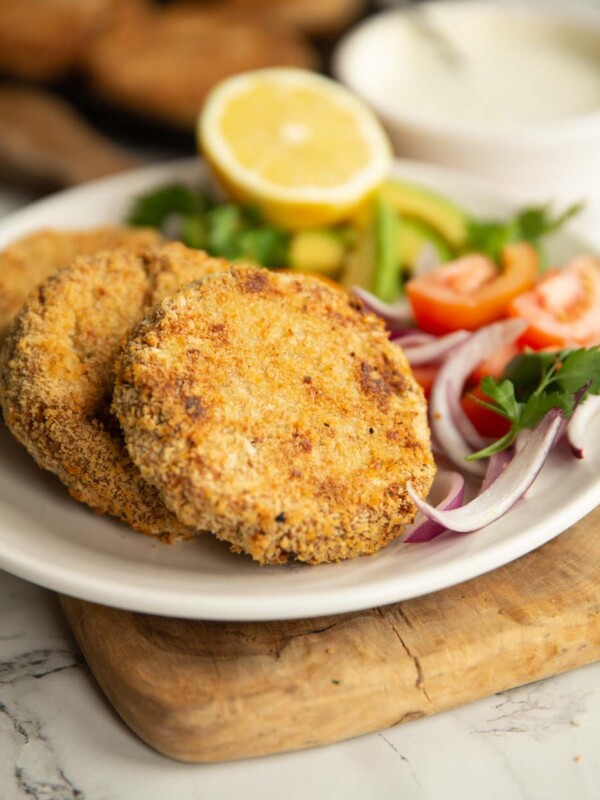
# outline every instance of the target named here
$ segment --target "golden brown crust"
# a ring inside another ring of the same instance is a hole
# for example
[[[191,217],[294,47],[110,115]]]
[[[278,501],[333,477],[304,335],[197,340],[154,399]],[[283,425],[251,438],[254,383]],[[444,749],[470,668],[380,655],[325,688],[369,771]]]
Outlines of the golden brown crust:
[[[137,251],[114,250],[76,259],[72,265],[46,279],[30,297],[12,325],[0,356],[0,396],[7,425],[41,466],[57,474],[74,497],[102,513],[118,516],[140,531],[176,539],[194,533],[165,508],[156,491],[144,481],[127,454],[118,425],[109,411],[114,377],[113,367],[121,339],[130,326],[140,321],[145,311],[172,291],[205,274],[228,268],[228,263],[177,244]]]
[[[159,244],[163,239],[155,230],[108,226],[86,230],[76,231],[43,229],[28,235],[14,242],[0,254],[0,345],[5,336],[11,321],[20,309],[31,291],[48,276],[69,264],[76,256],[92,254],[96,251],[121,247],[139,247]]]
[[[365,0],[229,0],[232,4],[249,12],[264,14],[298,28],[311,35],[328,36],[339,35],[341,31],[355,21],[364,10],[366,6]]]
[[[114,27],[94,42],[88,53],[87,66],[93,85],[107,98],[127,108],[161,120],[173,126],[193,128],[206,95],[215,84],[229,76],[246,70],[277,66],[313,67],[316,63],[312,49],[292,30],[277,24],[257,20],[251,15],[227,8],[198,8],[187,6],[171,6],[148,13],[134,22],[128,21]]]
[[[145,478],[160,489],[166,504],[187,524],[206,528],[262,563],[275,563],[294,558],[314,564],[375,552],[400,533],[416,514],[405,487],[409,479],[419,494],[426,495],[436,472],[430,449],[424,398],[400,349],[389,342],[383,324],[346,293],[310,276],[277,273],[239,266],[224,274],[211,276],[165,300],[130,333],[118,362],[113,406],[124,431],[129,451]]]
[[[84,51],[93,37],[131,9],[144,5],[141,0],[0,0],[0,70],[19,77],[44,81],[53,80],[62,76],[76,66]]]

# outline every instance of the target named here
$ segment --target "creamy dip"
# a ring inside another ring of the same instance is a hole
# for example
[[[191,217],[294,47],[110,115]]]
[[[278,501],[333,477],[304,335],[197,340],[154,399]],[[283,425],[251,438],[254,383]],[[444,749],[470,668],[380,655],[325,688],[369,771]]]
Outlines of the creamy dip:
[[[600,111],[600,12],[597,26],[575,25],[543,8],[521,10],[513,4],[449,2],[421,6],[379,18],[372,23],[369,33],[349,43],[355,50],[346,64],[352,63],[350,84],[377,106],[423,117],[491,124],[503,126],[522,123],[546,123]]]

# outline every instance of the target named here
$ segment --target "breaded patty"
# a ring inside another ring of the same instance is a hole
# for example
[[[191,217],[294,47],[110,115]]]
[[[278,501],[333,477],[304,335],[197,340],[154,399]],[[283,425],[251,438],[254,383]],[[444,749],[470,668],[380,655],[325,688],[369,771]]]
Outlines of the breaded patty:
[[[283,21],[312,35],[329,36],[338,35],[345,28],[355,21],[364,10],[366,5],[366,0],[311,0],[229,0],[236,6],[252,13],[267,15],[275,19]]]
[[[43,229],[28,235],[14,242],[0,254],[0,344],[5,336],[11,321],[22,306],[29,293],[45,278],[71,262],[77,255],[88,255],[100,250],[122,247],[133,247],[155,245],[163,240],[155,230],[111,226],[86,230],[76,231]]]
[[[435,474],[423,394],[413,378],[402,350],[390,343],[382,322],[344,291],[308,275],[277,273],[239,266],[224,274],[211,276],[163,301],[130,333],[117,363],[113,408],[121,424],[131,456],[147,480],[159,488],[166,503],[185,524],[207,529],[264,564],[296,559],[315,564],[373,553],[399,534],[417,513],[405,489],[408,481],[425,497]]]
[[[116,17],[120,17],[128,6],[141,5],[141,0],[0,0],[0,70],[19,77],[36,80],[52,80],[62,76],[75,66],[94,35],[110,26]]]
[[[284,66],[313,67],[316,59],[312,48],[292,29],[242,13],[228,7],[199,8],[178,5],[156,9],[140,18],[116,26],[93,43],[88,52],[87,67],[93,86],[109,100],[131,110],[160,120],[172,126],[192,129],[207,93],[219,81],[239,72],[265,67]]]
[[[152,305],[191,280],[228,267],[229,263],[175,243],[142,251],[114,250],[76,259],[72,265],[47,278],[30,297],[14,321],[0,356],[0,396],[7,424],[40,465],[58,475],[73,496],[99,512],[116,515],[141,532],[175,538],[189,535],[193,532],[166,509],[155,489],[145,482],[128,456],[117,422],[109,412],[114,378],[113,368],[120,342],[129,327],[138,322]]]

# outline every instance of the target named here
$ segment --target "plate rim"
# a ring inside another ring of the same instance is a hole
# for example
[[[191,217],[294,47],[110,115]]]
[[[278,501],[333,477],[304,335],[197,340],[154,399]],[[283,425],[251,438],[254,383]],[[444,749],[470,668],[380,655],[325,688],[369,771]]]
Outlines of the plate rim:
[[[541,517],[518,535],[492,542],[486,548],[467,554],[457,563],[435,565],[424,575],[399,587],[389,579],[380,584],[370,584],[362,594],[356,585],[335,586],[324,608],[322,591],[314,595],[300,586],[295,608],[287,596],[281,606],[274,603],[268,592],[248,597],[242,602],[237,594],[228,599],[220,594],[206,595],[186,591],[175,595],[166,587],[115,584],[115,578],[104,573],[92,576],[75,571],[66,564],[57,564],[39,559],[32,560],[31,555],[17,547],[7,551],[0,546],[0,567],[17,576],[49,589],[85,600],[123,609],[166,616],[223,621],[262,621],[305,618],[359,611],[432,593],[477,577],[509,563],[543,545],[591,512],[599,504],[600,474],[576,500],[551,518]],[[119,194],[132,183],[161,182],[169,175],[178,179],[188,170],[195,181],[206,173],[199,158],[185,158],[150,165],[59,192],[28,205],[6,216],[0,223],[0,247],[40,225],[28,225],[29,220],[61,200],[83,198],[100,191]],[[393,173],[429,176],[433,185],[438,180],[460,180],[468,191],[482,193],[495,203],[514,207],[519,202],[489,181],[466,175],[456,170],[409,160],[395,160]],[[594,240],[584,229],[577,233],[589,244]],[[578,226],[569,226],[572,235]],[[133,197],[133,188],[125,193]],[[98,220],[95,224],[109,224]]]

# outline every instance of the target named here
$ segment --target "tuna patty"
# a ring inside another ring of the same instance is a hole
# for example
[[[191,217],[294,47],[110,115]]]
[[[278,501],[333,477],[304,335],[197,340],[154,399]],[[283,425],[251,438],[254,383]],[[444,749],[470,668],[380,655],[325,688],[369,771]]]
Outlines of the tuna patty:
[[[40,230],[28,235],[14,242],[0,254],[0,344],[5,336],[11,321],[23,305],[28,295],[40,282],[53,273],[66,266],[78,255],[89,255],[97,251],[122,247],[135,247],[155,245],[162,241],[160,236],[155,230],[127,228],[113,226],[80,231]]]
[[[235,266],[231,271],[204,279],[162,302],[130,333],[118,362],[113,407],[123,429],[130,454],[146,480],[158,487],[167,506],[187,525],[207,529],[263,564],[296,559],[311,563],[329,562],[374,552],[400,534],[417,512],[405,489],[409,480],[421,496],[427,495],[435,473],[423,394],[414,380],[402,351],[389,341],[383,323],[347,293],[310,276]]]
[[[114,250],[76,259],[72,265],[46,279],[30,297],[12,325],[0,358],[0,398],[8,427],[27,448],[39,465],[57,475],[73,496],[99,512],[116,515],[141,532],[174,538],[191,535],[194,531],[167,510],[155,489],[144,481],[128,454],[117,422],[110,412],[114,375],[113,369],[120,341],[130,327],[140,321],[149,307],[180,287],[208,273],[228,268],[229,263],[175,244],[140,251]]]

